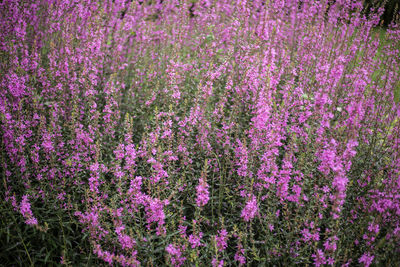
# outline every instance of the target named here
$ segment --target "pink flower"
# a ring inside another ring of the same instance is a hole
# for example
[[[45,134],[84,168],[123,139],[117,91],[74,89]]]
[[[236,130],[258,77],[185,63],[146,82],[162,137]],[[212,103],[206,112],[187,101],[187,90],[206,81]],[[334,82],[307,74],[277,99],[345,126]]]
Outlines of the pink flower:
[[[374,257],[373,255],[370,255],[369,251],[368,253],[365,253],[359,258],[358,262],[360,263],[364,263],[364,266],[367,267],[371,265],[373,261]]]
[[[149,225],[154,222],[157,222],[159,228],[160,230],[163,226],[165,222],[165,214],[163,209],[164,207],[164,202],[163,202],[158,199],[149,199],[147,205],[146,209],[147,222]],[[161,232],[157,230],[157,234],[161,234]]]
[[[172,265],[177,267],[183,265],[186,259],[187,258],[183,256],[183,251],[185,251],[185,247],[183,246],[179,246],[171,244],[169,244],[166,248],[167,253],[170,255],[170,260]]]
[[[204,178],[201,178],[197,187],[196,186],[197,194],[196,203],[198,207],[200,207],[204,206],[208,203],[209,199],[209,195],[208,188],[209,186]]]
[[[248,222],[254,218],[258,210],[257,201],[255,196],[253,195],[250,200],[246,203],[246,205],[242,211],[241,216],[246,222]]]
[[[217,247],[220,252],[226,249],[227,245],[228,236],[228,232],[224,229],[223,229],[218,232],[220,234],[216,236],[216,239]]]
[[[234,257],[234,260],[238,261],[240,265],[244,265],[246,263],[246,259],[244,255],[244,249],[240,248],[239,248],[236,253]],[[240,245],[239,247],[241,247]]]
[[[215,267],[223,267],[224,265],[224,260],[220,260],[219,262],[216,258],[213,258],[212,261],[212,266]]]
[[[200,247],[202,245],[201,242],[200,242],[203,235],[203,234],[201,231],[198,236],[194,235],[193,234],[189,235],[189,240],[188,240],[191,245],[192,248]]]
[[[36,225],[38,224],[37,220],[33,215],[32,211],[31,210],[31,206],[27,195],[24,195],[21,202],[20,207],[20,211],[23,216],[26,220],[25,223],[29,225]]]
[[[312,255],[313,259],[314,257],[314,262],[315,266],[320,266],[325,264],[326,263],[326,259],[324,254],[322,250],[321,249],[317,249],[317,253]]]

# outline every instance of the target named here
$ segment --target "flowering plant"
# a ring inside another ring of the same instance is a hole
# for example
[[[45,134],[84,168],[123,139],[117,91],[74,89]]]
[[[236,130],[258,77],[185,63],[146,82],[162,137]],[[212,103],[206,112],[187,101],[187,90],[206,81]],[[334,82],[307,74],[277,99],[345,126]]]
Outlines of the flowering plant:
[[[0,117],[2,197],[2,225],[0,235],[2,246],[0,261],[7,264],[96,265],[103,263],[125,266],[198,265],[227,266],[234,265],[341,265],[360,264],[395,265],[400,263],[400,24],[394,19],[387,29],[379,28],[383,8],[365,6],[359,0],[271,0],[212,1],[204,0],[139,1],[135,0],[48,0],[28,1],[6,0],[0,2]]]

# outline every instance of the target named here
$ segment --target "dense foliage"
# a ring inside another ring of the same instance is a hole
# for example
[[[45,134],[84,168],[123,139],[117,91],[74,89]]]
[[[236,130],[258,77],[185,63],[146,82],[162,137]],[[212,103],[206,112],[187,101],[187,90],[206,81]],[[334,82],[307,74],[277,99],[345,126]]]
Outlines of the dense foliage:
[[[383,9],[363,10],[363,1],[351,0],[192,1],[58,0],[23,1],[5,0],[0,2],[0,73],[1,201],[0,261],[8,265],[64,264],[69,265],[173,266],[288,265],[300,264],[341,265],[400,264],[400,24],[393,23],[385,30],[377,30]]]

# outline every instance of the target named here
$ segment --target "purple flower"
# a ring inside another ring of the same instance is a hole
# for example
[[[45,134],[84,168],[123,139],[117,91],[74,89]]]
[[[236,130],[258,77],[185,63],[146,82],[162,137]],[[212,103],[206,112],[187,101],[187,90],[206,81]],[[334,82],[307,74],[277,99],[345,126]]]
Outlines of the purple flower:
[[[199,179],[199,183],[196,188],[197,194],[196,203],[198,207],[200,207],[204,206],[208,203],[209,199],[209,195],[208,188],[209,186],[204,178]]]
[[[189,239],[188,240],[191,245],[192,248],[200,247],[202,245],[201,242],[200,242],[203,235],[203,234],[201,231],[198,236],[194,235],[193,234],[189,235]]]
[[[244,249],[240,248],[239,248],[236,253],[234,257],[234,260],[239,262],[240,265],[244,265],[246,263],[246,259],[244,255]],[[240,245],[239,247],[241,247]]]
[[[165,222],[165,214],[163,209],[164,207],[164,202],[163,202],[158,199],[153,199],[149,198],[146,208],[147,222],[149,225],[154,222],[157,222],[160,230],[163,226]],[[161,234],[161,232],[157,230],[157,234]]]
[[[358,262],[360,263],[364,263],[364,266],[367,267],[371,265],[373,261],[374,257],[373,255],[370,255],[369,251],[368,253],[365,253],[359,258]]]
[[[170,255],[170,260],[172,265],[178,267],[184,264],[186,257],[183,256],[183,252],[185,251],[185,247],[183,246],[178,246],[173,244],[169,244],[166,248],[167,253]]]
[[[228,232],[224,229],[223,229],[218,232],[220,234],[216,236],[216,239],[217,247],[220,252],[226,249],[227,248]]]
[[[27,195],[22,196],[22,200],[20,206],[20,211],[23,216],[26,220],[26,224],[31,225],[37,225],[38,223],[37,219],[33,216],[33,214],[31,210],[31,206]]]
[[[218,262],[217,258],[213,258],[212,261],[212,266],[215,267],[223,267],[224,265],[224,260],[219,260]]]
[[[250,200],[249,199],[246,205],[242,211],[241,213],[241,217],[247,222],[248,222],[254,218],[257,213],[258,209],[256,197],[253,195]]]
[[[317,267],[325,264],[326,263],[326,259],[324,254],[322,250],[321,249],[317,249],[317,253],[312,255],[313,259],[314,257],[314,263],[316,267],[317,265]]]

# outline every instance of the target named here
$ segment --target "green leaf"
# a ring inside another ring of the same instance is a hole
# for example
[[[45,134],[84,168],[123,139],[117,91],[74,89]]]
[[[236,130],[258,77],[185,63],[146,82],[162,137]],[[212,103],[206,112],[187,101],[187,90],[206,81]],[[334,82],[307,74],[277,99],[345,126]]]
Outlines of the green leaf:
[[[395,103],[399,103],[400,99],[400,81],[398,81],[394,88],[394,101]]]
[[[214,36],[210,34],[206,36],[207,43],[208,42],[210,42],[214,40]]]

